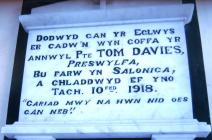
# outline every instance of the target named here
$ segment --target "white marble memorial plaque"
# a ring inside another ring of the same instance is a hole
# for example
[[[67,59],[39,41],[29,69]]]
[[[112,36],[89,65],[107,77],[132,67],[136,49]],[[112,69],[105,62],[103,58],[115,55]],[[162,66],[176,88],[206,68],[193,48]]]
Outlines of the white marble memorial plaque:
[[[147,119],[151,120],[180,119],[192,119],[192,104],[189,73],[187,57],[187,51],[184,30],[184,21],[175,21],[177,22],[139,23],[135,23],[120,25],[116,24],[112,25],[92,26],[38,30],[31,30],[29,33],[27,50],[26,55],[19,116],[19,121],[25,122],[48,121],[86,121],[93,120],[97,121],[126,120],[136,120]]]
[[[193,114],[187,50],[185,35],[184,26],[191,21],[194,6],[190,4],[184,5],[165,5],[148,7],[118,8],[108,8],[105,4],[104,8],[89,11],[60,13],[33,13],[20,16],[20,20],[23,27],[28,34],[28,40],[26,52],[19,113],[19,120],[15,120],[14,124],[7,124],[1,131],[4,135],[10,138],[15,138],[19,140],[43,139],[47,140],[77,138],[140,138],[165,139],[176,138],[192,140],[197,137],[207,137],[211,130],[210,126],[193,118]],[[104,5],[106,1],[101,1]]]

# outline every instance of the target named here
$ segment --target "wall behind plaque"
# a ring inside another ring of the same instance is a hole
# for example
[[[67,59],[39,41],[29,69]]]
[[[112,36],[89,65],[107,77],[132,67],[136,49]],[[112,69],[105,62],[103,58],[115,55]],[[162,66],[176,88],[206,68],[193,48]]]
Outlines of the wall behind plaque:
[[[200,31],[201,37],[202,47],[204,62],[205,71],[206,75],[207,88],[209,101],[210,111],[210,117],[212,120],[212,72],[211,74],[212,69],[212,65],[211,61],[212,57],[212,27],[211,29],[212,21],[212,1],[210,0],[197,0],[197,11],[199,22]]]
[[[7,109],[8,105],[8,101],[10,90],[11,79],[14,60],[15,51],[19,24],[18,17],[20,15],[21,11],[22,4],[22,0],[0,0],[0,127],[4,125],[6,121]],[[3,137],[1,133],[0,134],[0,140],[4,138]]]
[[[49,5],[45,6],[37,7],[39,8],[34,8],[32,9],[32,13],[47,13],[52,12],[50,13],[61,12],[71,12],[75,11],[75,12],[84,10],[90,10],[94,9],[99,8],[99,0],[70,0],[70,2],[66,1]],[[159,5],[177,4],[181,4],[182,2],[182,0],[143,0],[107,0],[107,4],[108,8],[128,7],[136,6],[140,6]],[[64,8],[59,8],[62,7]]]

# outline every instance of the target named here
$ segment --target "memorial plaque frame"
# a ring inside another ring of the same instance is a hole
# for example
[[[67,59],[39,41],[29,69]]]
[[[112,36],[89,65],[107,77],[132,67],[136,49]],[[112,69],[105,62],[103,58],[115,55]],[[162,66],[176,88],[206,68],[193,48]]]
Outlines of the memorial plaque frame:
[[[191,82],[192,98],[194,119],[196,119],[201,122],[206,122],[210,125],[210,118],[208,104],[207,91],[205,77],[202,52],[201,46],[201,42],[198,23],[197,12],[195,8],[192,20],[190,23],[185,26],[186,41],[187,43],[188,57],[190,74]],[[24,65],[27,42],[27,34],[23,28],[21,24],[20,26],[18,36],[18,40],[17,45],[13,73],[9,103],[7,120],[7,124],[12,124],[16,121],[18,121],[19,108],[20,104],[20,99],[22,83]],[[38,0],[36,3],[31,3],[24,0],[22,14],[29,14],[31,9],[38,6],[49,4],[54,2],[58,2],[58,0],[53,0],[55,1],[50,0],[42,3],[42,2]],[[189,1],[185,0],[182,3],[190,3]],[[194,0],[190,2],[195,4]],[[209,135],[207,139],[212,138]],[[5,139],[9,139],[6,136]],[[194,48],[195,45],[195,50]]]

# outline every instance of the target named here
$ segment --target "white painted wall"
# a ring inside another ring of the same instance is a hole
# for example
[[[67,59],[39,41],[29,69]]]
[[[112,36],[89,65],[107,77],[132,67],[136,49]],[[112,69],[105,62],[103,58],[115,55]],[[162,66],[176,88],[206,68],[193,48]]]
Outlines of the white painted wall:
[[[211,63],[212,55],[212,17],[212,1],[210,0],[197,0],[197,9],[199,22],[201,38],[203,51],[204,59],[204,63],[206,75],[207,87],[209,100],[210,108],[210,117],[212,121],[212,61]]]
[[[19,22],[18,21],[18,15],[20,14],[21,8],[22,3],[21,0],[0,0],[0,127],[5,124],[6,120],[7,111],[9,94],[10,92],[10,88],[12,73],[16,44],[18,29]],[[0,133],[0,139],[4,138],[3,137]]]
[[[101,7],[98,2],[98,0],[69,0],[71,1],[60,2],[62,3],[57,3],[50,5],[40,7],[32,9],[32,13],[47,13],[64,12],[72,12],[83,11],[88,10],[97,9]],[[141,6],[160,5],[177,4],[181,4],[182,2],[182,0],[107,0],[107,4],[108,8],[115,8],[124,7]],[[62,7],[64,8],[59,8]],[[101,0],[103,1],[105,0]]]

